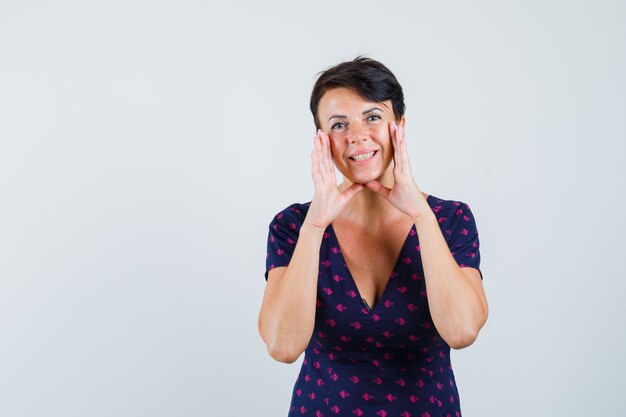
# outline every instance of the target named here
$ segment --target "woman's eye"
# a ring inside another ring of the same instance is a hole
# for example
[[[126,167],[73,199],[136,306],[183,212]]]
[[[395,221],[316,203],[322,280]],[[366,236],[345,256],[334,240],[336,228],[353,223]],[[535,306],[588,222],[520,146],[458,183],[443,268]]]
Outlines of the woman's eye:
[[[373,115],[368,116],[368,120],[370,121],[374,121],[381,120],[381,116],[373,114]]]
[[[333,125],[332,124],[331,130],[332,128],[334,130],[343,128],[347,125],[343,122],[338,122]]]

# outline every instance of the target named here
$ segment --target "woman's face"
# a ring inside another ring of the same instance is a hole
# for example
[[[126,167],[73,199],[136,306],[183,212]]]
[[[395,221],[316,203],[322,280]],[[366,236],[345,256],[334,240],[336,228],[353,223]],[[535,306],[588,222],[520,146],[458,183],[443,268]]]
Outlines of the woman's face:
[[[353,90],[346,88],[337,88],[327,91],[322,97],[318,106],[318,118],[322,130],[330,137],[331,149],[335,164],[344,177],[354,183],[359,183],[363,184],[373,180],[380,180],[382,176],[389,167],[393,156],[393,148],[390,138],[390,126],[395,120],[390,99],[383,102],[371,102],[362,98]],[[400,125],[404,125],[404,117],[401,118]]]

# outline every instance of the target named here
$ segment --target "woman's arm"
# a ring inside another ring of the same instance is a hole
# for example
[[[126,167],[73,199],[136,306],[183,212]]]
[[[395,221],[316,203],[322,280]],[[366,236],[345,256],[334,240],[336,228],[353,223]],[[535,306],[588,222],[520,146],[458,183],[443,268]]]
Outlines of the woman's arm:
[[[269,273],[258,321],[259,333],[266,344],[270,355],[280,362],[293,363],[308,345],[314,328],[317,287],[317,279],[319,272],[319,252],[325,229],[341,212],[351,198],[358,192],[363,189],[362,185],[354,184],[341,194],[338,189],[328,136],[319,129],[314,138],[314,149],[312,153],[312,174],[315,192],[305,219],[300,231],[292,257],[287,267],[272,268]]]
[[[389,127],[394,149],[394,182],[393,189],[389,189],[377,181],[368,182],[367,187],[379,193],[401,211],[414,219],[419,239],[421,257],[424,271],[429,308],[434,324],[442,338],[453,348],[460,349],[473,343],[487,319],[488,309],[486,298],[478,270],[474,268],[460,268],[450,251],[441,231],[436,216],[422,195],[413,178],[407,151],[403,128],[394,124]]]
[[[259,333],[266,344],[269,354],[278,361],[288,363],[294,362],[304,350],[308,344],[312,335],[314,325],[317,288],[317,280],[319,268],[319,251],[324,232],[305,224],[301,227],[299,237],[292,258],[288,267],[278,267],[269,271],[267,282],[258,321]]]
[[[488,306],[479,272],[474,268],[460,268],[450,251],[441,231],[439,224],[433,212],[422,216],[415,222],[420,244],[420,252],[424,271],[429,308],[434,324],[442,338],[454,349],[460,349],[472,345],[488,317]]]

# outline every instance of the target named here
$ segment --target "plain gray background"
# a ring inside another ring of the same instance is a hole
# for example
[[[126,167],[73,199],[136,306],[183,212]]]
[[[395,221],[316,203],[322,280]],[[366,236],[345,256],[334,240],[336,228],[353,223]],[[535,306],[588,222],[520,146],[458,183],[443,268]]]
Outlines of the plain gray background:
[[[416,182],[428,194],[467,202],[476,216],[490,317],[477,342],[452,356],[464,416],[554,416],[621,415],[626,343],[624,251],[625,247],[626,5],[623,1],[317,2],[106,1],[1,1],[0,8],[0,413],[3,417],[268,416],[285,416],[302,359],[289,366],[271,360],[257,332],[257,316],[263,292],[267,227],[272,217],[290,203],[311,200],[310,151],[314,127],[307,103],[316,72],[362,53],[386,63],[406,89],[407,139]]]

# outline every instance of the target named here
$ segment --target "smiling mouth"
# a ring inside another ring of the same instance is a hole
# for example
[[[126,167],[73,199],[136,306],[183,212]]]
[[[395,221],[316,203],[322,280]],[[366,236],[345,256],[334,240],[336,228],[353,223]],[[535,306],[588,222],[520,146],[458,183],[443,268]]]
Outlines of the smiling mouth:
[[[355,161],[361,161],[369,159],[373,157],[377,152],[378,151],[372,151],[372,152],[361,154],[350,157],[349,158]]]

